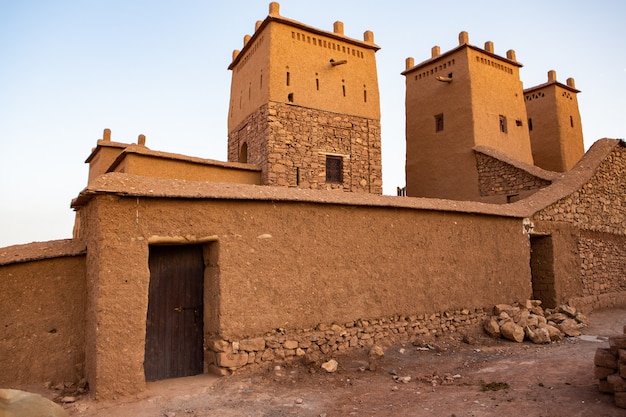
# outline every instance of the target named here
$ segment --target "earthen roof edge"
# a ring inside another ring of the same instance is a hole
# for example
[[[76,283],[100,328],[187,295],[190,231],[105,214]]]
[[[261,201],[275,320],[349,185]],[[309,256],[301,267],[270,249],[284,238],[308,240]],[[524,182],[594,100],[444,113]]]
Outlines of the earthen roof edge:
[[[41,242],[34,242],[26,244],[13,245],[8,247],[0,248],[0,265],[6,265],[36,261],[54,258],[81,256],[86,254],[86,245],[82,240],[72,239],[65,239],[63,240],[57,240]]]
[[[131,144],[126,147],[108,168],[106,172],[114,172],[115,168],[122,162],[127,155],[133,154],[177,161],[187,162],[204,165],[209,165],[227,168],[233,168],[251,171],[261,171],[260,166],[235,162],[227,162],[190,156],[179,154],[153,150],[141,145]]]
[[[561,83],[557,81],[551,81],[531,87],[524,89],[523,92],[525,94],[553,85],[558,86],[569,91],[576,93],[580,93],[581,91],[568,85]]]
[[[509,156],[503,152],[491,147],[479,145],[472,148],[475,152],[478,152],[498,160],[521,170],[526,172],[531,175],[549,181],[553,181],[560,177],[561,173],[556,172],[543,169],[539,167],[529,164],[523,162]]]
[[[271,22],[281,23],[301,29],[313,33],[346,42],[368,49],[372,49],[375,51],[382,49],[376,44],[363,41],[333,32],[327,31],[310,26],[298,21],[280,16],[276,16],[269,15],[265,19],[255,31],[248,42],[244,46],[228,67],[229,70],[235,66],[251,46],[263,29]]]
[[[129,146],[129,144],[122,143],[118,142],[106,141],[101,139],[97,141],[97,144],[95,148],[93,148],[90,154],[85,161],[85,163],[89,163],[95,156],[101,148],[105,147],[116,148],[121,148],[121,149],[125,148]]]
[[[108,173],[97,178],[72,201],[72,207],[76,210],[98,195],[114,194],[125,197],[199,199],[234,200],[279,201],[298,203],[331,204],[353,206],[359,206],[453,212],[511,217],[524,217],[519,210],[514,210],[512,205],[506,205],[477,202],[407,197],[385,196],[361,193],[252,185],[228,183],[200,182],[144,177],[120,173]]]
[[[432,57],[415,65],[411,68],[405,70],[401,72],[401,75],[407,75],[412,72],[422,67],[433,63],[439,60],[444,59],[460,50],[464,48],[468,48],[483,53],[492,57],[506,62],[512,65],[519,67],[523,67],[522,63],[518,62],[485,50],[471,44],[462,44],[450,50],[440,54],[436,57]]]

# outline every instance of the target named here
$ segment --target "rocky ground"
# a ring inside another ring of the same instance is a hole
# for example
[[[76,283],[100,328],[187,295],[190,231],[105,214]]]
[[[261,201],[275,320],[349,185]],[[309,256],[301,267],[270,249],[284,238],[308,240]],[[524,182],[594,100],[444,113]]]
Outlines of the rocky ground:
[[[205,375],[149,383],[149,391],[139,396],[111,401],[94,401],[86,396],[64,406],[71,416],[168,417],[219,416],[284,417],[289,416],[318,417],[349,416],[546,416],[626,416],[626,410],[615,407],[613,396],[598,392],[598,382],[594,377],[594,355],[598,347],[608,347],[607,336],[622,334],[626,319],[626,309],[613,309],[593,312],[588,316],[589,322],[581,337],[568,337],[560,342],[542,345],[529,342],[520,343],[486,337],[482,331],[464,338],[448,336],[388,347],[383,356],[371,367],[366,349],[348,356],[335,356],[339,367],[332,374],[317,366],[293,365],[255,373],[243,373],[221,378]]]

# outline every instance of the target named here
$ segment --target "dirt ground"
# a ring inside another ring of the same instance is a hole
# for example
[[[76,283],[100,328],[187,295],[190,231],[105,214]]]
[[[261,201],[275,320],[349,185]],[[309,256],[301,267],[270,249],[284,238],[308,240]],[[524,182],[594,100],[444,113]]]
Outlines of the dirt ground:
[[[545,416],[626,416],[626,410],[615,407],[613,396],[598,392],[597,382],[594,378],[594,355],[597,347],[608,347],[607,336],[622,334],[626,319],[626,309],[608,309],[590,313],[590,325],[583,330],[584,336],[549,345],[519,344],[502,340],[492,340],[480,334],[461,340],[449,337],[430,340],[417,346],[410,343],[388,347],[374,371],[368,369],[367,349],[348,356],[336,356],[339,366],[335,373],[329,373],[318,367],[311,368],[302,364],[220,378],[207,375],[161,381],[148,384],[148,391],[139,396],[111,401],[95,401],[86,397],[65,406],[71,416],[165,417],[236,416],[264,417],[405,416]]]

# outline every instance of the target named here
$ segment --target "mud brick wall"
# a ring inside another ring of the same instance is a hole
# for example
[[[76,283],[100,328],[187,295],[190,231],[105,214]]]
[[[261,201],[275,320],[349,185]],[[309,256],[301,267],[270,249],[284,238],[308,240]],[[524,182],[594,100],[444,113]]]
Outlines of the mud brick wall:
[[[264,185],[269,185],[319,189],[340,189],[346,191],[382,194],[382,168],[380,130],[380,122],[376,120],[330,112],[282,103],[272,102],[262,106],[229,135],[228,161],[238,161],[242,146],[247,145],[247,162],[262,166],[262,181]],[[326,182],[326,155],[341,156],[343,161],[342,182],[338,183]]]
[[[479,326],[487,316],[489,309],[477,308],[472,310],[467,309],[409,316],[396,316],[374,319],[361,319],[342,324],[320,324],[313,329],[305,329],[291,330],[279,329],[267,333],[262,337],[240,340],[214,340],[209,343],[206,361],[216,372],[224,373],[253,364],[262,367],[301,359],[306,355],[321,356],[369,347],[375,344],[387,346],[397,342],[408,341],[420,336],[430,336],[463,331],[473,326]]]
[[[85,275],[85,257],[78,245],[68,241],[54,241],[8,247],[0,249],[0,356],[2,363],[0,367],[0,387],[11,388],[20,384],[77,382],[84,377],[85,349],[84,317],[86,288]]]
[[[511,195],[518,194],[523,191],[536,190],[551,185],[550,181],[534,176],[523,170],[479,152],[475,152],[478,173],[480,194],[482,197],[500,195]]]

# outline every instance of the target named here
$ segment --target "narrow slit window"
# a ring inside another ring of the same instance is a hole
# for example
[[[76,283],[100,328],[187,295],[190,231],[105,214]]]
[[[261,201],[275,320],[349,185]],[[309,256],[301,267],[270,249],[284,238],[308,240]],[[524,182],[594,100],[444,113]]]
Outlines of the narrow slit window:
[[[499,117],[499,124],[500,132],[505,133],[507,133],[507,120],[505,116],[501,115]]]
[[[443,131],[444,129],[444,115],[442,114],[437,114],[439,115],[435,115],[435,131],[438,132]]]
[[[286,85],[289,86],[290,86],[290,72],[286,72]]]

